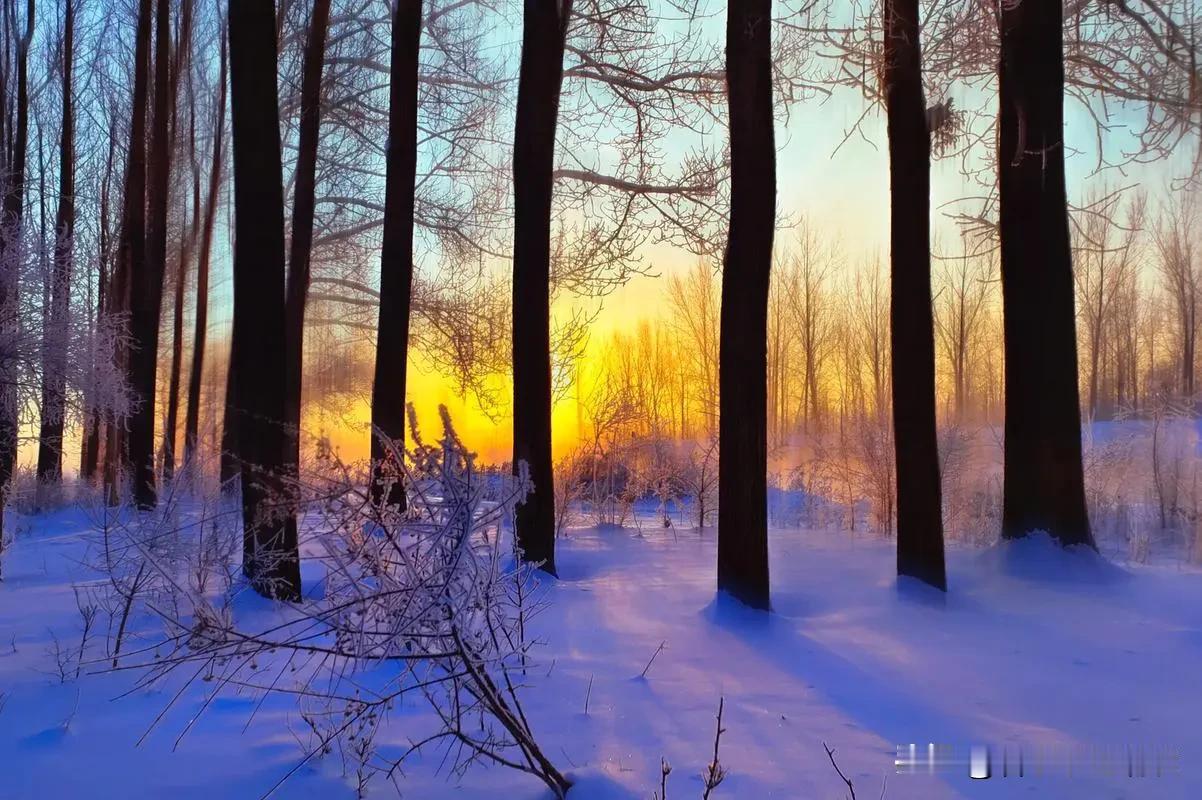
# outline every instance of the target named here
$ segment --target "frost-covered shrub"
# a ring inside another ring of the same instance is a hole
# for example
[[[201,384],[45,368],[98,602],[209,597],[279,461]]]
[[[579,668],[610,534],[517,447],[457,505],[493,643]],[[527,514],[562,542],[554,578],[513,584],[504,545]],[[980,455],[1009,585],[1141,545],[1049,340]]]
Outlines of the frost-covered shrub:
[[[588,491],[587,478],[587,461],[582,451],[576,450],[556,464],[554,470],[555,484],[555,534],[558,539],[568,528],[579,523],[583,517],[580,506]]]
[[[525,469],[515,476],[479,470],[474,456],[459,440],[443,408],[444,436],[436,443],[426,443],[411,416],[411,448],[386,440],[409,496],[406,509],[373,500],[362,475],[350,469],[326,469],[303,489],[311,499],[302,551],[307,576],[320,564],[322,577],[299,604],[275,607],[267,620],[240,615],[230,597],[242,588],[238,583],[217,596],[179,579],[180,565],[156,564],[163,573],[175,573],[173,611],[162,615],[168,631],[153,661],[144,664],[150,680],[164,676],[184,664],[199,664],[214,687],[233,686],[295,697],[308,727],[305,761],[337,750],[362,791],[371,775],[398,769],[408,756],[427,748],[443,747],[454,769],[462,770],[479,761],[530,772],[562,798],[569,783],[539,748],[522,708],[520,692],[529,658],[526,623],[539,604],[532,568],[522,562],[507,531],[515,507],[531,488]],[[403,697],[423,697],[434,723],[419,732],[410,728],[412,745],[402,753],[384,756],[374,747],[375,732]]]
[[[822,496],[832,505],[841,509],[841,519],[831,520],[838,526],[854,531],[861,527],[861,510],[867,510],[867,523],[877,534],[892,536],[895,521],[896,499],[892,429],[888,416],[862,411],[845,416],[834,431],[815,433],[810,443],[813,455],[804,465],[808,478],[816,487],[823,487],[827,493]]]
[[[10,509],[22,515],[30,515],[39,512],[37,499],[38,495],[36,475],[32,467],[25,465],[18,465],[14,471],[8,490],[7,504]]]
[[[693,520],[697,528],[703,529],[717,519],[718,491],[718,462],[719,450],[717,436],[711,436],[707,441],[689,444],[687,456],[680,469],[678,479],[681,486],[681,495],[692,501]]]

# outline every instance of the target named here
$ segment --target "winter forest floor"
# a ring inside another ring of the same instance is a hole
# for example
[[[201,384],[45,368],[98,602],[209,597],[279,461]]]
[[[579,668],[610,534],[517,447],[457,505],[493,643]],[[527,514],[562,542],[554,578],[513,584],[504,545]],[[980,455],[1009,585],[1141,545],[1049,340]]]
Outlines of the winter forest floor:
[[[1180,565],[1113,565],[1085,554],[1060,552],[1041,539],[993,549],[951,549],[947,600],[894,580],[892,543],[873,538],[791,530],[772,531],[773,616],[756,615],[714,600],[715,537],[712,531],[572,529],[560,544],[561,579],[548,588],[546,609],[532,622],[542,642],[524,694],[533,729],[547,752],[577,783],[570,800],[648,798],[659,789],[661,756],[671,764],[668,799],[700,797],[702,771],[711,758],[719,697],[725,700],[720,760],[730,773],[712,798],[831,800],[849,795],[822,746],[827,743],[861,799],[886,798],[1198,798],[1202,788],[1202,573]],[[9,516],[18,536],[7,553],[0,599],[0,798],[258,798],[266,793],[302,759],[295,702],[226,692],[205,707],[207,683],[194,683],[140,743],[183,680],[124,696],[135,681],[133,672],[106,672],[101,643],[75,678],[60,679],[54,651],[78,649],[81,624],[72,584],[94,579],[81,564],[87,517],[77,510],[38,517]],[[528,775],[475,765],[461,778],[442,770],[443,753],[433,748],[395,780],[405,798],[545,799],[550,794]],[[971,743],[992,746],[994,777],[972,782],[963,763],[928,775],[925,763],[912,774],[895,774],[896,745],[916,743],[921,758],[928,742],[951,745],[963,756]],[[337,753],[304,764],[278,792],[291,800],[355,796]],[[416,701],[393,712],[379,738],[400,747],[426,708]],[[1127,778],[1125,746],[1145,748],[1149,778]],[[1154,749],[1180,756],[1155,778]],[[395,796],[395,789],[376,777],[368,795]],[[1025,778],[1014,777],[1014,752],[1024,748]],[[1107,770],[1088,763],[1105,752],[1119,761]],[[1003,745],[1009,777],[1000,776]],[[1047,763],[1036,776],[1038,753]]]

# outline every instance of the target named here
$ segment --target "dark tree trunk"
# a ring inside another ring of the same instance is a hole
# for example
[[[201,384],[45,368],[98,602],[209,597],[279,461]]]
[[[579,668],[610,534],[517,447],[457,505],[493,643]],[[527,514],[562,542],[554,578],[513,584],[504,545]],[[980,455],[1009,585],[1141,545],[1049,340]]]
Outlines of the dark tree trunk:
[[[19,281],[16,267],[6,263],[11,248],[20,242],[28,144],[29,101],[28,84],[28,56],[34,28],[35,0],[28,0],[26,7],[26,29],[16,45],[17,79],[15,133],[13,121],[8,121],[11,146],[7,159],[8,179],[0,209],[0,263],[5,265],[0,277],[0,326],[15,337],[19,312],[18,303]],[[16,462],[18,446],[19,402],[17,385],[19,364],[14,363],[0,363],[0,500],[0,535],[3,535],[3,514]]]
[[[109,296],[114,313],[128,313],[135,297],[133,286],[147,271],[147,249],[146,190],[147,176],[146,153],[146,124],[153,6],[151,0],[140,0],[135,45],[133,90],[130,129],[130,140],[126,166],[126,183],[123,203],[120,250]],[[122,468],[127,460],[128,437],[125,418],[110,417],[106,438],[105,485],[109,503],[114,505],[119,499]],[[129,377],[136,354],[130,352],[131,346],[122,346],[116,356],[120,367]],[[136,384],[129,387],[136,396],[138,389]],[[135,338],[131,319],[130,339]]]
[[[314,217],[316,170],[320,129],[322,73],[330,4],[329,0],[315,0],[310,21],[309,36],[304,55],[297,164],[295,173],[292,235],[287,280],[285,349],[284,356],[286,379],[285,420],[289,441],[286,457],[288,474],[294,478],[299,474],[303,377],[304,323],[310,278]]]
[[[188,270],[195,248],[200,225],[200,174],[196,151],[196,133],[195,100],[189,62],[191,43],[192,3],[184,0],[180,7],[178,39],[171,81],[172,96],[178,99],[178,89],[184,73],[188,70],[189,108],[189,134],[187,151],[192,173],[191,221],[181,235],[173,307],[172,334],[172,357],[169,376],[168,407],[163,435],[163,478],[165,482],[173,480],[175,473],[175,455],[178,430],[179,398],[182,368],[185,300]],[[175,142],[175,127],[173,123],[172,146]],[[178,107],[177,101],[173,106],[173,113]]]
[[[998,150],[1001,256],[1005,352],[1005,411],[1003,536],[1020,538],[1035,530],[1045,530],[1064,544],[1094,544],[1086,507],[1083,478],[1073,282],[1064,169],[1063,106],[1062,5],[1056,2],[1001,4],[1000,33]]]
[[[199,202],[200,186],[199,173],[193,172],[192,220],[188,230],[181,237],[173,304],[172,337],[172,354],[169,379],[168,406],[163,435],[163,481],[168,482],[174,479],[175,472],[175,447],[178,429],[179,395],[181,379],[183,350],[184,308],[188,269],[199,224]],[[195,136],[190,139],[195,143]]]
[[[222,425],[220,441],[219,472],[219,482],[223,493],[230,494],[235,492],[237,488],[236,480],[240,477],[241,469],[237,455],[237,424],[236,393],[237,387],[236,376],[233,371],[233,356],[234,338],[232,333],[227,368],[227,378],[224,395]]]
[[[229,0],[229,21],[235,210],[233,331],[230,375],[234,383],[235,451],[242,469],[242,507],[244,531],[244,570],[256,590],[266,596],[289,600],[300,599],[299,557],[294,515],[273,513],[272,507],[285,493],[284,471],[289,437],[284,426],[285,402],[285,372],[283,363],[285,307],[284,213],[273,0]]]
[[[771,0],[731,0],[727,8],[726,51],[731,163],[730,225],[722,279],[719,370],[719,508],[717,584],[719,591],[726,592],[748,606],[765,610],[770,609],[766,482],[767,332],[770,278],[775,221],[775,158],[771,52]]]
[[[516,536],[525,560],[541,564],[544,571],[556,575],[554,552],[554,493],[551,430],[552,397],[550,339],[550,243],[555,143],[566,33],[573,0],[524,0],[523,35],[515,126],[513,168],[515,213],[513,259],[513,459],[515,471],[523,461],[528,467],[534,490],[516,510]]]
[[[106,318],[109,300],[110,200],[112,175],[117,141],[115,120],[109,119],[109,144],[99,201],[97,226],[98,232],[96,320],[95,335],[101,335],[100,327],[107,324]],[[89,484],[94,484],[100,464],[101,438],[104,417],[95,399],[91,397],[91,402],[87,403],[80,471],[82,479]],[[94,363],[93,370],[104,369],[102,365]]]
[[[412,281],[418,112],[418,62],[422,17],[421,0],[398,0],[392,25],[391,52],[391,75],[385,209],[381,264],[379,316],[371,411],[373,431],[371,440],[372,496],[378,502],[382,499],[403,509],[407,503],[400,465],[388,465],[389,451],[380,436],[402,443],[405,432],[405,394]],[[382,494],[389,478],[393,480],[385,499]]]
[[[67,336],[75,220],[74,176],[74,118],[72,104],[72,76],[74,44],[74,0],[64,0],[64,11],[62,99],[62,116],[60,144],[59,203],[56,219],[48,340],[44,353],[42,398],[37,475],[39,482],[58,484],[62,475],[62,451],[65,403],[66,340]]]
[[[208,190],[198,256],[195,321],[192,360],[190,370],[185,428],[184,462],[187,466],[193,464],[198,444],[200,398],[207,333],[209,271],[213,236],[223,168],[223,145],[225,121],[227,70],[226,38],[224,28],[220,35],[220,64],[216,119],[213,132],[213,143]]]
[[[130,326],[129,383],[136,405],[130,417],[128,429],[128,452],[135,504],[142,509],[152,509],[156,503],[154,430],[159,331],[163,283],[166,261],[166,235],[170,166],[170,127],[172,97],[169,89],[170,67],[170,0],[157,0],[154,72],[154,104],[150,142],[148,215],[146,229],[146,256],[141,268],[130,272]]]
[[[884,37],[885,87],[890,164],[891,316],[892,390],[897,506],[897,567],[899,576],[911,576],[946,591],[936,410],[934,325],[932,309],[929,240],[930,148],[922,83],[918,0],[886,0],[882,8]]]

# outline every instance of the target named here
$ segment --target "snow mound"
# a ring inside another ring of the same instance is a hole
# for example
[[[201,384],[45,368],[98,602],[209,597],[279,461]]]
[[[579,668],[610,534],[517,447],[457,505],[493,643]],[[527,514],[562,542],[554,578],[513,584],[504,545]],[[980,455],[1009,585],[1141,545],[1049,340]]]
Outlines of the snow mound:
[[[984,574],[994,573],[1001,576],[1031,581],[1085,585],[1110,585],[1127,580],[1129,573],[1103,557],[1094,549],[1083,545],[1061,546],[1047,531],[1036,531],[1021,539],[1001,541],[979,555],[976,562]]]

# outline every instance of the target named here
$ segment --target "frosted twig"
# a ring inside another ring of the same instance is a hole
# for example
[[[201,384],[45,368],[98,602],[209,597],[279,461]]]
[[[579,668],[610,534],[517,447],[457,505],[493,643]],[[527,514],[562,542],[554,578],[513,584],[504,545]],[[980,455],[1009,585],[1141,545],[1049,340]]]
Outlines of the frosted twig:
[[[724,781],[728,771],[720,763],[719,757],[720,737],[725,730],[722,726],[722,719],[724,707],[724,698],[720,698],[717,719],[712,760],[703,774],[704,784],[704,792],[701,800],[709,800],[711,793]]]

